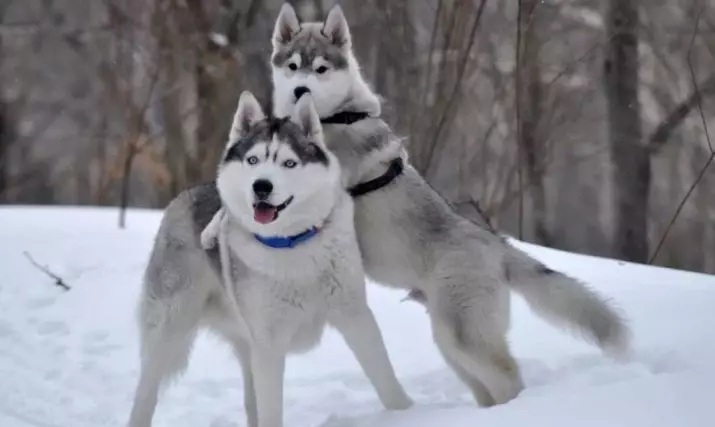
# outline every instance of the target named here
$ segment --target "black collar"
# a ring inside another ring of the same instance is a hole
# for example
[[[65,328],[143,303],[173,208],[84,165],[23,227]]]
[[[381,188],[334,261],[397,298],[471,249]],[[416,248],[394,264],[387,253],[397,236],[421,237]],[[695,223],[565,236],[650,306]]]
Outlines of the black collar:
[[[338,124],[349,125],[361,120],[363,120],[369,117],[369,113],[363,112],[344,111],[342,112],[338,112],[331,116],[321,119],[321,123],[326,124]]]
[[[388,185],[403,173],[404,167],[402,158],[398,157],[391,162],[389,167],[385,173],[369,181],[360,183],[353,186],[348,189],[349,194],[353,197],[356,197],[364,195],[382,188]]]
[[[361,196],[380,189],[388,185],[403,173],[404,166],[402,158],[396,158],[391,162],[389,167],[385,173],[369,181],[356,184],[348,189],[349,194],[353,197]],[[350,125],[354,123],[365,119],[369,117],[369,113],[363,112],[343,111],[328,117],[321,119],[321,124],[337,124]]]

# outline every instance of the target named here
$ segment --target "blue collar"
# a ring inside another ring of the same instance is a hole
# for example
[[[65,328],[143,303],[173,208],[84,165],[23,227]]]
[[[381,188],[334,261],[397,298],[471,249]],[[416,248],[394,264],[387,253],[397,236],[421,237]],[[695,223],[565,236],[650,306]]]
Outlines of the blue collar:
[[[285,248],[293,248],[298,245],[309,240],[319,233],[320,229],[318,227],[314,226],[307,230],[298,234],[291,236],[271,236],[267,237],[254,234],[254,237],[261,243],[269,247],[278,249]]]

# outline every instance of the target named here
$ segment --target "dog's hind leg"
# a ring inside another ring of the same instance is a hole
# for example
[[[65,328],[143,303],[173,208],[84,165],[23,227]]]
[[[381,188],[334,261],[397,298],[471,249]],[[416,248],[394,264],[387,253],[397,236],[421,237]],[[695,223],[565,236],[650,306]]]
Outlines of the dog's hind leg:
[[[141,359],[140,375],[129,420],[129,427],[147,427],[151,426],[158,399],[159,392],[168,379],[183,370],[186,366],[192,345],[195,339],[202,308],[197,306],[195,301],[184,306],[172,306],[168,302],[145,297],[142,301],[140,309]]]
[[[474,398],[480,407],[489,407],[495,405],[495,401],[485,384],[477,377],[471,374],[466,370],[456,361],[452,357],[452,351],[444,350],[438,345],[443,357],[447,363],[457,375],[460,379],[470,390]]]
[[[446,286],[429,298],[429,307],[435,341],[450,365],[457,365],[461,368],[455,370],[462,380],[470,387],[478,403],[482,406],[505,403],[514,398],[523,388],[519,369],[510,352],[506,337],[506,332],[508,325],[508,294],[504,296],[498,292],[480,292],[476,295],[466,295],[455,291],[463,288]],[[488,391],[489,399],[483,389],[482,384]]]

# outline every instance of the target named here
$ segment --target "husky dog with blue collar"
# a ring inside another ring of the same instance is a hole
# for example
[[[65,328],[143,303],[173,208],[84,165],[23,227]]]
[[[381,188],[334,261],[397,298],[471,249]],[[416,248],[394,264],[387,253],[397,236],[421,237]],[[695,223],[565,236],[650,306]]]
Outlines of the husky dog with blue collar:
[[[222,206],[203,230],[218,242],[218,261],[215,265],[220,278],[177,277],[174,286],[170,282],[169,266],[161,266],[160,254],[170,252],[190,264],[178,266],[174,274],[190,273],[192,260],[197,271],[207,272],[206,259],[194,259],[196,244],[174,241],[169,251],[158,241],[147,274],[141,312],[143,365],[130,423],[130,427],[145,427],[150,425],[159,385],[175,368],[177,357],[183,364],[197,328],[205,325],[228,340],[233,346],[242,366],[245,409],[249,427],[279,427],[283,425],[283,379],[286,354],[307,351],[318,344],[326,325],[332,325],[342,335],[374,387],[385,408],[395,410],[409,408],[412,402],[397,379],[373,314],[367,304],[364,273],[354,229],[353,200],[346,192],[338,159],[324,146],[321,123],[310,96],[303,97],[288,118],[266,117],[252,94],[246,91],[241,95],[227,146],[218,169],[216,185]],[[187,249],[177,253],[176,244],[186,245]],[[153,274],[152,265],[159,269],[157,277]]]

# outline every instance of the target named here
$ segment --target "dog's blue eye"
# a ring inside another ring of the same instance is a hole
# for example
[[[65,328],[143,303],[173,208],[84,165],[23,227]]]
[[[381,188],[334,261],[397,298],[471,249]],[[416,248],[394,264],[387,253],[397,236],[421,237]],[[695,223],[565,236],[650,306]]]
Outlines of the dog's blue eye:
[[[289,69],[293,71],[297,70],[298,67],[297,66],[295,63],[290,63],[288,66]]]
[[[293,168],[298,165],[297,164],[294,160],[289,159],[283,162],[283,166],[287,168]]]
[[[315,70],[318,74],[322,74],[324,73],[329,69],[326,66],[320,66]]]
[[[254,165],[258,163],[259,161],[259,159],[255,156],[251,156],[247,158],[247,163],[250,165]]]

